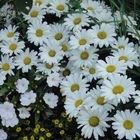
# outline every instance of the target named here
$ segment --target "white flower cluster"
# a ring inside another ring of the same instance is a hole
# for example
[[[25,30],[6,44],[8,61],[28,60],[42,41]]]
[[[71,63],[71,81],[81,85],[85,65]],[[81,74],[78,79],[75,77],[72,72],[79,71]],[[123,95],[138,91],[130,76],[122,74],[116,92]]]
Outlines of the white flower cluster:
[[[132,79],[127,76],[127,71],[139,66],[139,55],[134,43],[126,36],[119,35],[119,25],[122,19],[119,10],[113,15],[110,8],[104,2],[89,0],[83,0],[80,4],[81,11],[77,10],[71,14],[67,14],[71,9],[70,0],[33,0],[33,4],[28,14],[23,14],[23,18],[27,23],[26,37],[27,41],[24,41],[23,36],[20,32],[20,26],[10,25],[0,31],[0,37],[1,41],[0,46],[1,57],[0,62],[0,84],[2,88],[7,81],[8,77],[16,75],[16,71],[25,75],[21,77],[15,82],[15,91],[21,94],[20,95],[19,99],[21,107],[18,108],[20,118],[22,119],[29,118],[31,108],[29,106],[40,100],[37,91],[34,91],[31,86],[32,82],[38,82],[43,79],[46,82],[47,88],[60,87],[61,95],[66,97],[65,105],[64,106],[67,114],[71,117],[75,117],[78,124],[78,128],[81,128],[81,134],[86,138],[90,138],[93,136],[97,140],[101,137],[105,136],[105,133],[110,126],[107,122],[112,121],[112,127],[115,135],[118,135],[118,139],[123,139],[124,137],[129,140],[132,140],[137,137],[140,137],[140,114],[135,111],[140,108],[140,91],[136,90],[136,85]],[[19,120],[16,115],[14,105],[7,101],[0,105],[0,116],[2,120],[2,125],[7,127],[11,126],[12,127],[18,124]],[[42,100],[52,109],[57,107],[59,97],[52,92],[43,92]],[[126,28],[127,34],[136,39],[138,39],[130,22],[126,15],[124,15],[124,19],[126,22]],[[59,18],[65,15],[62,19],[61,23],[50,23],[45,20],[46,13],[54,14]],[[125,105],[133,100],[138,105],[131,112],[129,109],[121,110],[120,105]],[[30,81],[26,75],[32,71],[34,71],[35,77]],[[0,130],[0,135],[6,140],[6,136],[2,129],[2,133]],[[134,25],[135,27],[137,24],[132,17],[129,17]],[[115,115],[111,116],[110,115],[112,111],[116,111]],[[94,83],[97,86],[93,86]]]

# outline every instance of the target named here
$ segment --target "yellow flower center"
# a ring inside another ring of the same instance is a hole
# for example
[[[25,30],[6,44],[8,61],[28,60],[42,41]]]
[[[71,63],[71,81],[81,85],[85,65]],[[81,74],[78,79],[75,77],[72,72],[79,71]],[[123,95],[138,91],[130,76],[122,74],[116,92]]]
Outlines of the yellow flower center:
[[[37,17],[38,15],[38,11],[33,10],[30,14],[31,17]]]
[[[128,61],[128,57],[126,56],[122,56],[118,58],[120,59],[118,60],[121,60]]]
[[[53,62],[52,64],[46,63],[45,65],[47,69],[51,69],[53,66]]]
[[[105,39],[107,36],[106,32],[102,31],[100,33],[99,31],[97,35],[99,39]]]
[[[88,5],[87,10],[93,11],[95,9],[91,6],[89,6]]]
[[[89,125],[93,127],[94,127],[98,126],[100,121],[98,117],[94,116],[93,116],[89,118]]]
[[[79,42],[80,45],[85,45],[87,43],[86,39],[80,39]]]
[[[90,68],[89,71],[89,73],[93,75],[93,73],[94,75],[96,71],[95,68]]]
[[[14,32],[10,32],[7,34],[7,38],[8,37],[10,38],[14,36]]]
[[[133,122],[130,120],[125,120],[123,124],[124,128],[129,130],[133,128]]]
[[[10,44],[9,49],[13,51],[16,50],[17,46],[17,44]]]
[[[10,69],[10,65],[7,63],[6,63],[2,65],[2,69],[5,71],[8,71]]]
[[[55,36],[56,41],[57,40],[61,40],[63,38],[63,34],[61,33],[57,33]]]
[[[77,25],[81,23],[81,18],[75,18],[73,21],[74,24]]]
[[[36,34],[37,37],[42,37],[43,35],[43,30],[41,29],[37,29],[35,34]]]
[[[71,86],[71,91],[74,92],[78,90],[80,89],[78,88],[80,88],[78,84],[74,84],[72,85]]]
[[[29,65],[31,62],[31,58],[27,57],[25,57],[23,61],[25,65]]]
[[[124,90],[123,86],[119,85],[118,85],[114,86],[114,88],[112,90],[114,94],[121,94]]]
[[[80,56],[82,60],[87,60],[89,56],[89,53],[85,51],[83,52],[82,52]]]
[[[76,108],[80,106],[83,102],[83,100],[81,99],[79,99],[75,101],[75,106]]]
[[[42,0],[36,0],[35,2],[36,6],[37,4],[40,5],[42,4]]]
[[[56,51],[54,50],[50,50],[48,54],[50,57],[54,57],[56,55]]]
[[[105,98],[101,96],[99,97],[98,97],[96,101],[98,103],[96,104],[103,105],[105,104]]]
[[[64,11],[65,8],[64,5],[61,4],[57,6],[56,9],[60,11]]]
[[[68,49],[67,45],[63,44],[61,46],[63,51],[65,52],[69,50]]]
[[[110,73],[114,72],[116,69],[116,67],[114,65],[110,65],[106,67],[106,71]]]
[[[119,45],[118,48],[120,49],[124,49],[126,47],[123,45]]]

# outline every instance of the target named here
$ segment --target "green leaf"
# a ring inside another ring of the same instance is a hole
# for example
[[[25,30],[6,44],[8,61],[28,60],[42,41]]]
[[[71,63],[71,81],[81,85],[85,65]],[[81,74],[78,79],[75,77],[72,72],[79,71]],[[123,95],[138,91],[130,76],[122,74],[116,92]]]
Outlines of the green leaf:
[[[22,12],[27,14],[29,11],[29,9],[28,11],[26,7],[30,7],[28,8],[30,9],[32,5],[32,0],[14,0],[15,7],[17,11]]]
[[[0,89],[0,93],[5,93],[9,91],[9,89],[5,87],[4,87]]]

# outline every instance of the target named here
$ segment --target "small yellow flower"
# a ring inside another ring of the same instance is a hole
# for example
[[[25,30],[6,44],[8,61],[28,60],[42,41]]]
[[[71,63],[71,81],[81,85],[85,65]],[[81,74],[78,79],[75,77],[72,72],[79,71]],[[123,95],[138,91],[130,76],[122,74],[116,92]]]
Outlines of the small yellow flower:
[[[64,135],[65,131],[63,130],[61,130],[60,133],[60,135]]]
[[[20,132],[21,131],[21,127],[17,127],[16,130],[16,132]]]
[[[35,140],[35,138],[36,137],[32,136],[31,135],[30,140]]]
[[[52,135],[50,132],[47,132],[46,135],[49,139]]]
[[[61,128],[63,127],[63,124],[61,123],[59,123],[58,127]]]
[[[35,128],[34,130],[34,134],[35,132],[36,134],[39,133],[39,129],[37,128]]]
[[[23,140],[28,140],[28,138],[29,137],[25,136],[24,135]]]
[[[45,128],[40,128],[40,131],[43,132],[45,131]]]
[[[66,118],[67,116],[65,112],[62,112],[61,115],[62,117]]]
[[[40,128],[40,124],[36,124],[35,127],[39,129]]]
[[[67,120],[68,122],[72,122],[72,118],[68,117]]]
[[[59,122],[59,120],[57,119],[53,122],[57,125]]]
[[[45,140],[43,136],[42,136],[38,139],[41,140]]]

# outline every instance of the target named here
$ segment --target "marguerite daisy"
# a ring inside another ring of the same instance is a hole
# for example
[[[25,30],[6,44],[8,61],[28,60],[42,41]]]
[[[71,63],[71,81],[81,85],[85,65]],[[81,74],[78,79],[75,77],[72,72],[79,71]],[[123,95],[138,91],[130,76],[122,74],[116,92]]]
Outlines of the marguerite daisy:
[[[25,45],[24,41],[17,41],[16,39],[12,39],[8,41],[3,41],[1,47],[1,52],[4,54],[9,54],[11,56],[13,54],[18,55],[16,54],[20,53],[25,46]]]
[[[1,56],[0,66],[0,70],[2,74],[7,75],[7,74],[12,75],[14,75],[13,70],[15,67],[15,66],[12,56],[11,58],[7,55],[3,55],[5,56]]]
[[[69,114],[70,117],[77,117],[78,114],[81,108],[84,104],[85,100],[87,96],[85,92],[80,92],[76,91],[75,93],[71,93],[70,95],[66,97],[65,105],[64,106],[66,110],[66,113]]]
[[[75,34],[70,37],[70,41],[69,42],[71,46],[71,49],[76,49],[77,48],[81,50],[87,49],[91,46],[90,45],[94,43],[94,41],[92,39],[92,34],[91,30],[90,30],[82,29],[84,30],[79,31],[81,30],[76,31]]]
[[[19,37],[19,33],[17,32],[16,31],[18,27],[10,25],[9,26],[5,28],[5,29],[0,31],[0,33],[2,36],[1,35],[1,40],[5,40],[14,39],[18,39]]]
[[[80,76],[78,73],[73,73],[75,74],[72,74],[66,77],[66,79],[64,79],[61,83],[61,89],[62,95],[67,95],[68,96],[72,93],[76,91],[82,92],[86,92],[87,90],[87,86],[89,86],[85,83],[87,83],[86,79],[83,79],[81,74]]]
[[[37,65],[37,59],[38,61],[36,54],[37,56],[37,52],[33,51],[34,50],[31,51],[30,52],[28,47],[26,50],[21,52],[20,54],[16,56],[16,61],[15,59],[16,65],[17,67],[18,65],[17,69],[22,69],[22,71],[23,73],[28,72],[31,68],[32,66]]]
[[[68,12],[68,8],[69,0],[51,0],[49,4],[50,4],[49,11],[50,13],[54,13],[57,15],[55,16],[61,17],[62,14],[66,12]]]
[[[73,55],[70,57],[71,62],[72,60],[73,62],[73,64],[74,66],[79,68],[80,67],[84,67],[82,66],[89,67],[92,65],[93,61],[96,61],[98,58],[98,54],[96,54],[97,49],[95,48],[90,47],[90,48],[84,50],[80,50],[76,49],[77,50],[72,50],[71,54]]]
[[[115,38],[114,38],[116,35],[114,26],[113,26],[110,24],[108,24],[102,23],[100,26],[98,25],[93,26],[93,34],[92,32],[93,41],[95,45],[99,45],[100,49],[101,48],[104,46],[108,47],[109,45],[114,43],[115,42]]]
[[[61,49],[59,44],[58,43],[58,42],[50,40],[46,43],[48,44],[44,44],[41,48],[40,46],[40,51],[39,56],[40,54],[40,59],[44,62],[46,62],[50,64],[53,63],[58,63],[63,57],[63,53]]]
[[[127,66],[128,67],[132,69],[134,65],[135,66],[138,66],[139,64],[138,57],[138,53],[136,52],[137,51],[132,48],[127,48],[127,47],[124,49],[119,49],[118,51],[114,51],[112,55],[119,61],[122,62],[120,61],[124,61]]]
[[[121,74],[125,74],[126,72],[126,68],[127,70],[126,63],[125,65],[124,61],[120,61],[117,59],[116,58],[116,57],[109,56],[105,58],[105,61],[101,60],[98,60],[97,67],[97,73],[100,78],[106,78],[110,75],[115,74],[113,73]]]
[[[43,45],[43,43],[47,41],[48,33],[49,33],[48,30],[49,27],[46,22],[40,23],[42,22],[38,21],[36,22],[31,22],[33,23],[29,25],[27,33],[28,35],[28,40],[32,43],[33,43],[38,46],[39,45]]]
[[[87,26],[89,26],[88,21],[89,23],[89,18],[86,14],[80,13],[82,14],[76,13],[74,14],[69,14],[67,18],[64,19],[65,23],[64,23],[71,31],[73,28],[74,31],[80,29],[82,29],[82,27]]]
[[[118,139],[123,139],[124,137],[128,140],[132,140],[136,138],[136,136],[140,137],[140,118],[139,114],[136,113],[135,110],[134,110],[130,112],[130,110],[126,110],[124,111],[116,111],[118,112],[114,115],[113,119],[112,128],[116,131],[114,132],[117,136],[118,134]]]
[[[114,74],[109,77],[109,78],[104,80],[101,89],[102,92],[104,97],[108,100],[114,100],[111,102],[115,105],[116,105],[122,101],[123,104],[129,101],[130,95],[134,95],[135,93],[135,89],[136,85],[134,83],[131,79],[132,78],[127,78],[127,76],[122,76],[118,74]]]
[[[106,111],[100,112],[97,110],[91,111],[91,109],[89,108],[83,108],[85,109],[81,109],[77,118],[78,128],[81,128],[82,127],[81,131],[83,132],[81,134],[85,137],[83,138],[88,138],[88,139],[92,137],[92,134],[96,140],[99,140],[99,136],[103,137],[105,135],[104,132],[108,130],[106,129],[110,126],[107,123],[108,120],[109,122],[108,113]]]

